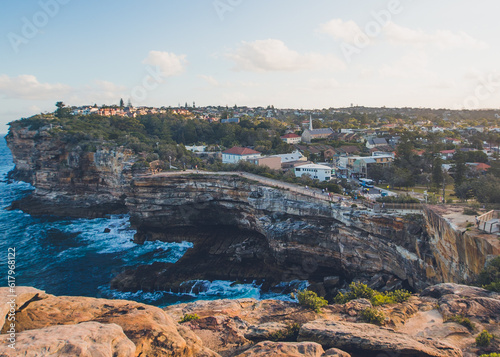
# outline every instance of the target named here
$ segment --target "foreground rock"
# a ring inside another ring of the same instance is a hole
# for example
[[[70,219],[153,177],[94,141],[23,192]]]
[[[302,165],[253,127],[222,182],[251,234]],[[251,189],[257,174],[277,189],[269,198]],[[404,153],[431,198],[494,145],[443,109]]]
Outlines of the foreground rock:
[[[57,297],[32,288],[17,287],[16,330],[16,351],[6,345],[9,321],[4,320],[0,348],[0,356],[106,356],[158,357],[163,356],[211,357],[294,356],[325,356],[354,357],[384,355],[393,356],[443,357],[475,356],[500,350],[499,342],[494,339],[489,347],[481,348],[475,347],[475,338],[484,329],[495,335],[500,335],[499,309],[500,295],[482,289],[454,284],[441,284],[429,288],[420,295],[414,295],[407,302],[373,307],[385,314],[384,327],[363,323],[361,311],[371,306],[369,300],[359,299],[342,305],[334,304],[322,308],[318,314],[293,302],[249,299],[204,301],[170,306],[164,309],[129,301],[99,299],[84,297]],[[475,328],[468,328],[448,319],[462,312],[470,319]],[[4,297],[2,312],[8,316],[10,307],[6,298],[9,292],[7,288],[0,288],[0,296]],[[185,314],[197,314],[200,318],[178,324]]]
[[[462,356],[462,352],[456,348],[436,341],[421,339],[414,339],[407,335],[398,333],[393,330],[368,324],[321,320],[317,320],[301,326],[299,337],[299,341],[313,341],[319,343],[326,348],[335,347],[339,348],[348,352],[357,352],[362,351],[366,354],[389,353],[394,353],[400,356],[427,357],[457,357]]]
[[[37,330],[30,330],[19,333],[16,337],[16,350],[4,346],[0,346],[0,355],[12,357],[18,356],[33,357],[41,356],[88,357],[112,357],[116,356],[125,357],[131,357],[135,356],[136,347],[132,341],[125,335],[121,327],[115,324],[103,324],[95,322],[86,322],[76,325],[69,325],[53,326]]]
[[[190,330],[178,324],[160,308],[129,301],[99,299],[83,297],[57,297],[38,290],[36,299],[32,299],[20,306],[16,312],[16,331],[20,337],[16,347],[30,351],[31,341],[36,340],[41,351],[46,350],[55,351],[54,356],[66,356],[66,352],[56,335],[49,332],[60,332],[68,336],[64,343],[68,346],[85,352],[93,337],[98,346],[107,346],[113,335],[109,331],[105,334],[110,338],[102,340],[98,339],[91,329],[100,329],[104,326],[116,326],[112,333],[117,333],[116,328],[122,329],[123,336],[116,335],[117,341],[122,341],[116,348],[124,349],[131,346],[135,346],[135,356],[217,356],[219,355],[203,347],[200,339]],[[0,347],[0,355],[9,353],[9,347],[3,343]],[[0,296],[8,295],[7,288],[0,288]],[[92,321],[99,324],[89,326],[81,323]],[[7,322],[2,329],[2,333],[7,333],[8,327]],[[7,336],[3,335],[1,340],[6,341]],[[111,347],[107,351],[113,356]],[[69,325],[66,330],[63,326],[54,325]],[[73,353],[72,356],[79,356],[79,353]],[[75,334],[70,333],[75,327]],[[52,330],[56,327],[62,330]]]
[[[321,345],[312,342],[294,343],[273,342],[268,341],[257,344],[245,352],[235,357],[267,357],[271,356],[276,357],[302,357],[300,356],[309,357],[320,357],[324,355],[324,351]]]

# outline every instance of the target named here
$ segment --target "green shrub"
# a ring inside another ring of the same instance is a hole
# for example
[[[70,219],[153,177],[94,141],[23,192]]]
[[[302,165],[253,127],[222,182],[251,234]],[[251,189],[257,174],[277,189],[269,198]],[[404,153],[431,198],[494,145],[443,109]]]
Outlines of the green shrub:
[[[473,331],[475,328],[475,324],[472,322],[467,318],[462,315],[455,315],[457,316],[452,316],[447,318],[446,321],[452,321],[457,323],[467,328],[471,331]]]
[[[408,300],[411,295],[411,293],[406,290],[397,290],[393,292],[389,292],[383,293],[379,292],[368,287],[366,284],[354,282],[349,285],[349,290],[346,294],[338,293],[334,300],[335,303],[342,304],[352,300],[363,298],[367,299],[371,301],[372,305],[377,306],[381,305],[388,304],[400,303]]]
[[[396,196],[392,196],[378,197],[375,201],[382,203],[417,203],[421,202],[417,199],[411,196],[407,195],[400,195]]]
[[[388,295],[392,298],[394,303],[401,303],[407,301],[408,301],[412,294],[408,291],[404,289],[400,289],[402,290],[394,290],[396,291],[385,293]]]
[[[308,290],[302,290],[304,291],[299,291],[297,294],[297,298],[300,305],[307,307],[318,313],[319,312],[320,312],[321,307],[328,305],[328,301],[323,298],[318,296],[315,292]],[[292,297],[295,298],[295,297],[292,293]]]
[[[475,209],[466,207],[465,209],[464,207],[463,214],[466,215],[474,216],[478,215],[478,213]]]
[[[382,312],[372,308],[367,308],[361,312],[361,317],[363,321],[369,323],[378,325],[382,325],[383,324],[385,319],[385,315]]]
[[[493,337],[487,330],[483,330],[476,338],[476,345],[479,346],[484,347],[488,346],[491,342],[491,340]]]
[[[285,330],[275,332],[269,335],[267,339],[271,341],[277,342],[279,341],[292,342],[296,342],[298,337],[299,331],[301,326],[297,323],[292,323],[287,326]]]
[[[483,354],[479,357],[500,357],[500,353],[491,353],[489,354]]]
[[[199,318],[199,317],[196,313],[194,314],[185,314],[181,320],[180,319],[179,323],[182,323],[194,320],[198,320]]]
[[[478,277],[477,281],[477,285],[481,286],[486,289],[493,291],[500,292],[500,255],[487,263],[486,267],[482,270]]]
[[[490,284],[484,285],[483,288],[484,288],[491,291],[498,292],[500,293],[500,281],[496,282],[494,282]]]

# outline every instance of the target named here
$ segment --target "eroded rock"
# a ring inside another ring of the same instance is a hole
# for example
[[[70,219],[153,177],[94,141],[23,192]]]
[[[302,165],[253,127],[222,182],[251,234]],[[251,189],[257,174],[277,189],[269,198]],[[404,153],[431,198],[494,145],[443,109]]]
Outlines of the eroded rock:
[[[32,330],[26,330],[20,333],[16,334],[16,340],[15,349],[10,348],[4,343],[0,344],[0,355],[11,357],[23,356],[28,357],[56,356],[61,357],[113,357],[117,356],[124,357],[131,357],[135,356],[136,348],[135,344],[125,335],[122,328],[115,324],[103,324],[96,322],[84,322],[76,325],[66,325],[52,326],[40,329]],[[7,339],[6,335],[1,335],[2,342]]]
[[[458,349],[452,346],[432,340],[422,339],[417,339],[405,334],[398,333],[393,330],[369,324],[344,322],[338,321],[317,320],[301,326],[298,341],[313,341],[319,343],[325,348],[339,348],[348,352],[371,354],[386,352],[394,353],[400,356],[427,357],[457,357],[462,356],[462,352]]]

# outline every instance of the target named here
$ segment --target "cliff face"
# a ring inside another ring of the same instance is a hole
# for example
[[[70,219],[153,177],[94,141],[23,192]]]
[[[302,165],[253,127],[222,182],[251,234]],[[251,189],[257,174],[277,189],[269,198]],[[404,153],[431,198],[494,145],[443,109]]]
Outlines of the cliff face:
[[[76,143],[63,142],[56,136],[52,135],[48,127],[37,130],[30,130],[26,128],[11,129],[6,139],[16,165],[15,169],[11,174],[12,178],[31,183],[36,189],[34,194],[21,201],[14,203],[13,208],[20,208],[29,213],[36,214],[46,214],[81,217],[93,217],[113,213],[121,213],[125,212],[123,193],[131,178],[130,169],[134,159],[131,150],[122,148],[97,147],[90,151],[85,150]]]
[[[346,279],[359,278],[378,289],[405,286],[419,290],[433,283],[467,281],[480,271],[489,255],[499,255],[500,249],[484,238],[463,233],[432,210],[426,210],[424,214],[405,217],[377,215],[367,211],[341,207],[329,202],[318,200],[282,189],[272,188],[236,175],[202,175],[162,174],[140,178],[132,177],[130,168],[135,158],[129,149],[100,146],[89,150],[76,143],[65,142],[46,128],[35,131],[13,126],[7,138],[16,166],[12,177],[32,183],[37,188],[33,194],[12,205],[29,213],[81,217],[95,217],[115,213],[130,213],[132,225],[137,229],[136,242],[141,243],[146,240],[191,241],[195,244],[177,264],[158,263],[123,272],[112,283],[113,287],[124,290],[186,289],[184,282],[191,280],[256,280],[267,289],[282,281],[307,280],[313,282],[312,288],[324,295],[332,294]]]
[[[175,266],[198,266],[198,279],[237,279],[233,273],[244,264],[254,267],[249,278],[265,280],[267,284],[298,279],[307,279],[317,283],[319,292],[324,292],[335,278],[327,278],[333,276],[372,279],[372,283],[378,287],[403,282],[416,289],[420,289],[441,278],[445,273],[435,271],[433,248],[420,222],[391,216],[382,216],[340,207],[329,202],[316,200],[287,191],[266,187],[238,176],[206,175],[180,176],[158,175],[133,180],[126,201],[131,216],[131,221],[137,230],[136,241],[155,240],[171,241],[190,240],[194,242],[194,249],[189,251],[176,265],[162,267],[162,276],[154,275],[152,268],[143,268],[138,271],[128,271],[115,279],[114,287],[125,290],[156,288],[167,289],[176,288],[178,272]],[[225,227],[237,227],[240,231],[255,232],[242,239],[235,239],[238,234],[218,231],[210,239],[203,235],[188,233],[203,227],[205,233],[213,227]],[[204,249],[203,254],[196,249]]]
[[[437,268],[428,274],[437,274],[436,279],[445,282],[453,282],[470,283],[479,272],[483,269],[485,264],[489,257],[500,255],[500,245],[497,238],[491,235],[481,234],[462,228],[457,227],[449,220],[444,217],[439,207],[427,206],[424,214],[427,231],[430,237],[430,243],[434,248],[431,253]]]

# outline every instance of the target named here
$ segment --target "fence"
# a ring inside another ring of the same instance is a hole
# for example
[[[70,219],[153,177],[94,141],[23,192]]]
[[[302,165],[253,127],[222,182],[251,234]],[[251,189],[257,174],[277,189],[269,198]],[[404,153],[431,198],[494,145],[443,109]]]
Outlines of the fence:
[[[496,210],[492,210],[478,217],[477,218],[478,229],[482,230],[488,233],[492,233],[499,232],[500,230],[500,211]]]

